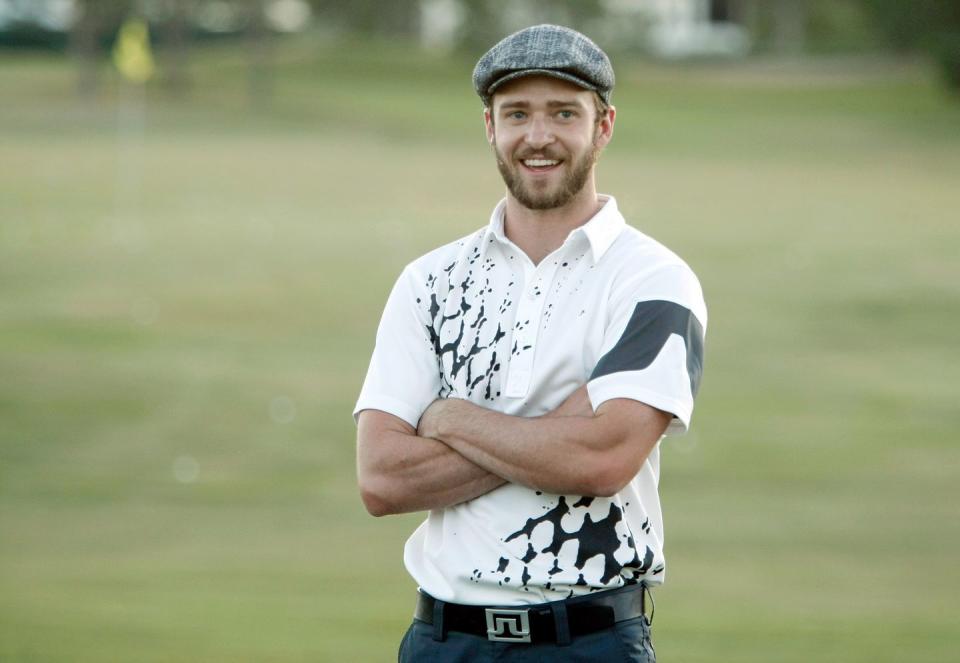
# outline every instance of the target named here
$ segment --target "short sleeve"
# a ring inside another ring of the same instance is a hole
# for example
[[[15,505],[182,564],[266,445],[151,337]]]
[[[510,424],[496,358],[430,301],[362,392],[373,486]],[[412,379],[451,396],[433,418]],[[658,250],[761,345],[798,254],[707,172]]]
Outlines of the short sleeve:
[[[378,328],[375,346],[366,377],[353,413],[355,420],[363,409],[377,409],[396,416],[416,427],[423,412],[431,402],[437,398],[440,388],[440,377],[438,361],[429,334],[429,322],[422,319],[412,272],[409,266],[400,276],[389,296]]]
[[[685,265],[672,265],[658,270],[653,274],[634,279],[612,294],[600,357],[588,381],[588,391],[594,410],[607,400],[626,397],[670,413],[674,416],[665,434],[681,434],[689,428],[694,402],[702,378],[706,321],[706,308],[699,283],[691,270]]]

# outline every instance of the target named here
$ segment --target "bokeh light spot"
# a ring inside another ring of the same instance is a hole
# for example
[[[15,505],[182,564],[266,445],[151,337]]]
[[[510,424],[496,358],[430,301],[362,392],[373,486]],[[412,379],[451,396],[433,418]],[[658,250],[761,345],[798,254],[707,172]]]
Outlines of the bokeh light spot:
[[[296,405],[290,397],[280,395],[273,398],[270,403],[269,411],[271,419],[278,424],[288,424],[294,421],[296,417],[297,411]]]
[[[172,470],[174,478],[180,483],[188,484],[196,482],[199,476],[200,467],[198,462],[193,456],[187,455],[182,455],[175,458],[172,464]]]

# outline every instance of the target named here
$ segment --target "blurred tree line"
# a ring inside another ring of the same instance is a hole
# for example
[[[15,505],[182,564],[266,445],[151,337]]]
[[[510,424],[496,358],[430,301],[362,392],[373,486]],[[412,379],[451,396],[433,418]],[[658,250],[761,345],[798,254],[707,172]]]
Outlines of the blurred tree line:
[[[424,42],[424,16],[428,8],[442,6],[458,15],[449,46],[477,54],[511,30],[537,22],[547,21],[571,25],[601,39],[618,27],[628,38],[620,43],[640,50],[642,40],[636,36],[636,25],[621,20],[625,11],[640,10],[651,0],[533,0],[74,0],[76,14],[67,45],[78,63],[78,87],[84,93],[96,88],[98,62],[109,48],[123,19],[135,13],[149,20],[152,39],[157,48],[162,82],[174,90],[185,90],[189,82],[186,71],[190,43],[212,36],[198,27],[195,19],[201,12],[230,14],[230,29],[222,32],[231,38],[248,39],[252,84],[268,92],[270,59],[275,32],[268,28],[263,17],[284,4],[306,6],[312,15],[312,23],[327,33],[354,34]],[[695,5],[706,10],[711,21],[729,21],[744,26],[751,38],[753,52],[799,56],[819,50],[857,50],[931,54],[942,70],[945,81],[960,91],[960,0],[672,0],[676,6]],[[35,0],[0,0],[12,5]]]
[[[871,11],[871,15],[886,38],[890,47],[901,52],[907,52],[921,50],[931,53],[938,64],[948,85],[955,90],[960,91],[960,0],[913,0],[909,2],[898,0],[862,0]]]

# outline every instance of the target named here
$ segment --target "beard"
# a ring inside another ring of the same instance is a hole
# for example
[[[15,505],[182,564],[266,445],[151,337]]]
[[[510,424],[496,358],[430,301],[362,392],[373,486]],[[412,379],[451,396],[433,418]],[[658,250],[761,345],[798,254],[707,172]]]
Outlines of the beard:
[[[534,155],[534,151],[528,150],[517,154],[515,161],[509,160],[502,154],[496,144],[493,145],[499,172],[509,191],[520,204],[531,210],[546,210],[560,208],[569,203],[584,187],[598,158],[600,149],[592,140],[590,148],[572,163],[564,159],[562,166],[567,168],[560,181],[555,187],[539,186],[529,186],[521,174],[519,166],[513,164]],[[548,159],[559,159],[550,150],[540,150],[535,153]],[[536,185],[546,185],[542,181]]]

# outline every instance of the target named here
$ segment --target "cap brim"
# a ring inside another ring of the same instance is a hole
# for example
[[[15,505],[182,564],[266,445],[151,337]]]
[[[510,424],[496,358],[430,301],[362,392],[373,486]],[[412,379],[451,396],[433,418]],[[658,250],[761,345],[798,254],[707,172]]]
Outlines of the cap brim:
[[[523,77],[534,75],[542,75],[552,77],[570,82],[587,90],[594,91],[598,91],[598,87],[576,76],[563,71],[548,69],[525,69],[511,72],[499,78],[488,86],[486,93],[487,98],[490,98],[499,87],[513,80]]]

